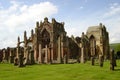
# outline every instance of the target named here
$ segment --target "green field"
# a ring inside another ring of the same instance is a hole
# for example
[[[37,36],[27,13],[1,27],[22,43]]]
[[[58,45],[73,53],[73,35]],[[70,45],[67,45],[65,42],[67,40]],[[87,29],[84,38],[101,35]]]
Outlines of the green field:
[[[0,80],[120,80],[120,61],[117,61],[117,68],[116,66],[115,71],[110,71],[109,66],[110,66],[108,61],[104,63],[104,67],[103,68],[99,67],[98,63],[97,65],[97,62],[95,66],[91,66],[90,63],[91,62],[88,62],[84,64],[79,63],[71,64],[56,64],[48,65],[50,64],[37,65],[27,66],[23,68],[18,68],[17,66],[13,66],[13,64],[6,64],[0,63]]]
[[[115,50],[115,54],[117,51],[120,51],[120,43],[112,43],[114,44],[110,44],[110,48],[113,48]]]

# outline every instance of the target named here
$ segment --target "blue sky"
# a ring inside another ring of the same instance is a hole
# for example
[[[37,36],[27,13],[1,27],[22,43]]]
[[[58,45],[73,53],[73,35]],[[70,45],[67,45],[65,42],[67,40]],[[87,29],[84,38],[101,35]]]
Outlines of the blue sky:
[[[25,30],[29,33],[27,34],[29,37],[30,33],[30,30],[35,28],[36,21],[40,21],[44,19],[44,17],[48,17],[50,22],[51,22],[51,19],[54,18],[59,22],[65,22],[65,29],[67,33],[68,36],[71,36],[72,34],[75,36],[81,36],[81,33],[84,32],[86,33],[88,27],[90,26],[99,25],[99,23],[103,23],[106,26],[109,33],[110,39],[110,43],[116,43],[120,42],[120,0],[0,0],[0,33],[1,31],[0,38],[0,48],[3,48],[8,46],[11,47],[15,47],[17,42],[17,38],[19,35],[22,41],[23,37],[23,33]]]

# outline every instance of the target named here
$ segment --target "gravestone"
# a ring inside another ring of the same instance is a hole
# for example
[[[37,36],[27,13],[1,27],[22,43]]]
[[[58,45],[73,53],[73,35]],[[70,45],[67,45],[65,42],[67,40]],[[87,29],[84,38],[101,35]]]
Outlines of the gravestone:
[[[103,67],[104,58],[103,55],[99,55],[99,61],[100,67]]]
[[[21,54],[19,54],[19,55],[18,59],[19,57],[18,67],[24,67],[23,60],[23,55]]]
[[[18,58],[15,58],[14,61],[14,66],[17,66],[18,64]]]
[[[63,63],[66,64],[68,63],[67,55],[65,54],[63,58]]]
[[[95,60],[93,55],[91,58],[91,64],[94,65],[95,64]]]
[[[115,62],[114,51],[115,50],[111,49],[110,54],[110,70],[114,70],[115,64]]]

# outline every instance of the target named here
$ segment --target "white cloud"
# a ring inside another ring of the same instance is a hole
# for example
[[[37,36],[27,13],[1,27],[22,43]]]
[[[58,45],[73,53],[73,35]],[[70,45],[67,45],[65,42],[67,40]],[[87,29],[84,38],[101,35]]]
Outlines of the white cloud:
[[[37,4],[29,5],[22,4],[18,2],[12,1],[10,2],[11,6],[9,8],[0,10],[0,32],[4,34],[0,34],[1,39],[0,40],[1,41],[0,44],[0,48],[1,48],[13,45],[14,46],[16,46],[14,42],[17,38],[17,36],[21,35],[20,36],[22,37],[24,30],[26,30],[30,32],[30,29],[34,29],[35,27],[35,22],[40,20],[44,18],[45,17],[49,17],[54,14],[56,14],[58,10],[57,8],[58,7],[53,4],[49,2],[42,2]],[[8,40],[3,40],[3,39],[7,39]]]
[[[110,3],[110,6],[108,10],[109,11],[106,11],[103,15],[103,17],[102,17],[105,24],[107,24],[107,26],[109,26],[108,30],[109,28],[110,39],[110,43],[119,43],[120,41],[120,4],[116,3],[112,3],[111,5]]]
[[[106,17],[111,17],[116,15],[120,15],[120,4],[116,3],[112,3],[114,4],[111,4],[108,12],[104,14],[105,15],[102,17],[108,18]]]

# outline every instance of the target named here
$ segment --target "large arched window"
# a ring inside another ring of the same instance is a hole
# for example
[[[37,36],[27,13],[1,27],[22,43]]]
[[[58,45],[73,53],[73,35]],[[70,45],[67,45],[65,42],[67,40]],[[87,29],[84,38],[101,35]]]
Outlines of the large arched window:
[[[92,34],[90,38],[89,37],[90,43],[90,49],[91,55],[95,55],[96,43],[96,42],[95,38]]]
[[[42,46],[44,49],[46,45],[49,46],[50,40],[50,34],[49,33],[45,28],[42,33]]]

